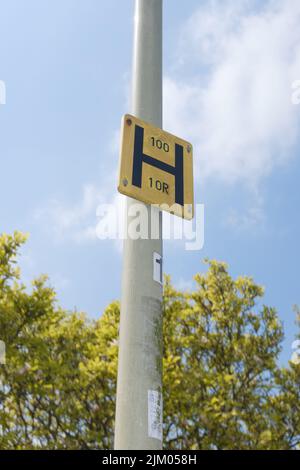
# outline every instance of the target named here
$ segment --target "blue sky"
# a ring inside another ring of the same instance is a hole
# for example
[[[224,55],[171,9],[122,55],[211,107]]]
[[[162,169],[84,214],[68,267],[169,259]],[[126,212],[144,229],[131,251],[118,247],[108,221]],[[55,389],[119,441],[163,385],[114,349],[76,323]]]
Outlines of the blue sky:
[[[300,199],[299,181],[300,107],[291,103],[292,83],[300,78],[300,6],[297,0],[259,2],[242,0],[204,1],[188,0],[184,2],[164,1],[164,128],[192,141],[195,147],[196,202],[205,203],[205,246],[200,252],[185,251],[183,244],[165,241],[165,271],[171,274],[176,285],[189,288],[193,274],[205,269],[201,261],[205,257],[228,261],[232,275],[247,274],[266,287],[265,303],[276,307],[285,326],[286,336],[282,358],[286,362],[292,353],[291,345],[296,331],[292,306],[300,302],[298,269],[300,229],[298,210]],[[122,114],[129,112],[133,17],[133,0],[54,0],[50,2],[34,0],[0,0],[0,78],[6,85],[6,104],[0,106],[1,205],[0,209],[1,231],[11,232],[16,229],[31,233],[23,252],[21,262],[24,280],[28,281],[40,273],[48,273],[63,306],[85,311],[92,317],[99,316],[107,304],[120,297],[121,251],[115,242],[96,240],[90,229],[97,224],[96,209],[98,202],[116,202],[118,154],[118,133]]]

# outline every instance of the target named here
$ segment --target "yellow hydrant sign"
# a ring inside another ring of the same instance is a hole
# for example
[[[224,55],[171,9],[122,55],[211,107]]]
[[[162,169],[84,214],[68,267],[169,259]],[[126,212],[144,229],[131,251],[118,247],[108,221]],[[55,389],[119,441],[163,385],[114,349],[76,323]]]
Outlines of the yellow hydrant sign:
[[[158,205],[160,209],[190,220],[194,217],[193,167],[193,148],[190,143],[126,113],[122,121],[122,134],[119,179],[118,191],[123,194],[148,204]]]

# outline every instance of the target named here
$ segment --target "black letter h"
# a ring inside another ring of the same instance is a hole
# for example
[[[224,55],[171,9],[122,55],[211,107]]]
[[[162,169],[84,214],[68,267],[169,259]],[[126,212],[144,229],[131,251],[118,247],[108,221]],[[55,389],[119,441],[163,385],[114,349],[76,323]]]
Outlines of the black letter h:
[[[144,129],[136,124],[135,129],[134,148],[132,181],[132,185],[141,188],[142,184],[142,171],[143,163],[146,163],[175,176],[175,203],[179,204],[183,207],[184,203],[184,188],[183,147],[176,143],[175,146],[175,167],[164,162],[147,155],[143,153]]]

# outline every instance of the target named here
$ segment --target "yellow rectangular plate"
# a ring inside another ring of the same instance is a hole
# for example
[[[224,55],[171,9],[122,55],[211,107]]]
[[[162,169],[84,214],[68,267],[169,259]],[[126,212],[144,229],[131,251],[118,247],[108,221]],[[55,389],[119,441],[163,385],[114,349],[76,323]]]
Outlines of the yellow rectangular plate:
[[[122,121],[122,135],[118,191],[123,194],[148,204],[158,205],[161,209],[189,220],[193,219],[194,213],[193,172],[193,148],[190,143],[126,113]]]

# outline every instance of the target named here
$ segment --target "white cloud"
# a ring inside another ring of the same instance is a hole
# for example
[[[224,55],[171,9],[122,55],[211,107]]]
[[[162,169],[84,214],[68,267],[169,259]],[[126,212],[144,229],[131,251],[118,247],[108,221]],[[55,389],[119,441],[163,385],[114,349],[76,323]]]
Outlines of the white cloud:
[[[77,204],[69,205],[63,203],[55,199],[50,200],[45,206],[38,209],[35,213],[35,220],[40,223],[48,232],[52,236],[58,241],[63,241],[70,240],[78,242],[82,242],[96,239],[96,211],[97,205],[104,202],[104,196],[103,191],[91,184],[88,184],[83,187],[83,193],[82,198]]]
[[[66,290],[71,286],[71,280],[67,277],[63,275],[60,273],[53,273],[55,274],[51,276],[51,280],[50,284],[55,288],[55,290],[61,293]]]
[[[260,192],[257,188],[252,187],[249,200],[245,203],[245,207],[242,212],[235,207],[230,207],[227,213],[224,214],[223,218],[223,222],[225,226],[233,228],[235,232],[247,231],[252,233],[256,233],[264,231],[266,227],[266,217],[264,209],[264,199]]]
[[[180,36],[177,62],[164,81],[164,128],[189,140],[194,144],[195,178],[211,178],[250,187],[255,197],[249,207],[241,216],[234,207],[224,221],[232,227],[248,228],[264,222],[263,200],[257,201],[257,189],[265,177],[278,165],[286,163],[292,158],[293,149],[299,138],[300,107],[291,104],[292,84],[300,78],[300,2],[296,0],[271,0],[267,2],[243,0],[209,0],[201,2],[201,7],[185,22]],[[112,189],[116,187],[116,172],[111,172],[108,180],[106,170],[105,185],[101,184],[101,190],[94,185],[84,185],[82,199],[77,203],[68,205],[56,200],[49,201],[44,208],[37,210],[36,217],[57,240],[72,240],[76,242],[86,242],[96,239],[96,209],[98,204],[109,202],[119,205],[121,200],[114,196]],[[119,150],[119,129],[112,136],[110,153],[115,155]],[[127,88],[125,95],[128,105],[130,92]]]
[[[175,288],[181,291],[193,291],[195,288],[195,283],[193,279],[188,279],[188,280],[181,277],[176,283],[175,281]]]
[[[265,216],[264,215],[263,207],[256,206],[250,207],[247,211],[241,214],[235,209],[231,208],[225,219],[225,224],[230,227],[234,228],[236,230],[253,230],[254,227],[261,226],[263,225]]]
[[[190,140],[195,144],[196,177],[213,177],[231,183],[243,182],[255,187],[275,166],[288,162],[291,157],[293,148],[299,138],[299,107],[291,105],[292,83],[300,77],[300,2],[296,0],[269,1],[254,11],[252,2],[231,0],[205,1],[184,26],[180,40],[178,68],[181,78],[166,77],[164,85],[165,101],[165,128]]]

